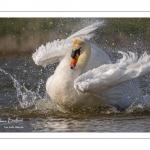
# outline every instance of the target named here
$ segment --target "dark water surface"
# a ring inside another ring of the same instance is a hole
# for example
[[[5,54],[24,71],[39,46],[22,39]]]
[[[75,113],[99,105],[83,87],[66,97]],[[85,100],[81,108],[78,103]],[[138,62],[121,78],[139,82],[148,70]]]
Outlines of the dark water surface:
[[[139,104],[135,106],[129,108],[123,112],[118,112],[115,108],[111,107],[102,107],[97,110],[90,112],[62,112],[56,109],[55,105],[50,100],[46,98],[45,89],[45,84],[48,77],[53,74],[55,67],[56,69],[57,64],[52,65],[45,68],[40,67],[35,65],[31,57],[10,57],[6,58],[2,57],[0,59],[0,132],[150,132],[150,112],[149,107],[144,104]]]

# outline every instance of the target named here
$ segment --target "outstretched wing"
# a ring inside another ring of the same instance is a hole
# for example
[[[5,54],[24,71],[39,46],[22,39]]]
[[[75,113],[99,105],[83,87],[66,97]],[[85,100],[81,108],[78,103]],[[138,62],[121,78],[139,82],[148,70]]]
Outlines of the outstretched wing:
[[[113,87],[117,86],[123,83],[138,77],[146,74],[150,72],[150,54],[149,56],[146,52],[138,59],[137,55],[131,52],[129,52],[129,54],[123,52],[119,52],[123,54],[123,58],[119,60],[114,64],[105,64],[99,67],[89,71],[85,73],[80,76],[74,81],[74,85],[75,89],[80,91],[83,92],[88,92],[92,91],[95,92],[99,92],[103,90],[109,89]]]
[[[50,43],[50,42],[45,45],[45,46],[43,45],[38,48],[35,53],[33,53],[32,57],[35,63],[35,64],[39,65],[44,66],[58,62],[71,50],[71,44],[73,39],[77,37],[85,37],[87,39],[93,38],[94,34],[90,34],[90,33],[98,28],[98,27],[103,25],[103,22],[95,22],[95,23],[75,33],[66,39],[58,40],[56,40]]]

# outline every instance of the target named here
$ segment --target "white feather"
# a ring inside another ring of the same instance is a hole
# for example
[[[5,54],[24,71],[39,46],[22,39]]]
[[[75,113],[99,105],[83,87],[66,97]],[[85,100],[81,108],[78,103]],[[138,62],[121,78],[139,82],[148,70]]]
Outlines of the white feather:
[[[119,85],[123,83],[138,77],[141,76],[142,76],[150,72],[150,57],[146,52],[138,59],[137,55],[131,52],[129,52],[129,54],[123,52],[119,52],[123,54],[123,55],[122,59],[118,60],[115,64],[105,64],[99,67],[89,71],[85,73],[80,76],[75,80],[74,85],[75,89],[76,89],[82,92],[91,91],[96,91],[100,92],[100,91],[108,89]]]
[[[52,64],[58,62],[63,59],[66,54],[71,51],[71,48],[72,40],[77,37],[85,37],[87,39],[93,38],[94,34],[88,34],[90,33],[98,28],[98,27],[103,25],[103,22],[97,22],[93,24],[75,33],[66,39],[59,40],[59,39],[56,40],[50,43],[50,42],[45,45],[45,46],[43,45],[38,48],[35,53],[33,53],[32,57],[36,65],[47,66],[45,65]]]
[[[57,40],[47,43],[44,47],[43,45],[34,53],[32,57],[36,64],[44,66],[60,61],[53,75],[49,77],[46,83],[46,90],[52,101],[61,107],[73,110],[72,108],[93,108],[102,105],[106,104],[110,104],[121,108],[125,108],[130,105],[132,100],[129,99],[128,96],[123,97],[123,92],[120,90],[118,90],[118,85],[122,86],[124,85],[119,85],[130,80],[134,79],[138,77],[146,74],[150,72],[150,56],[145,52],[138,60],[138,56],[132,52],[127,53],[119,51],[123,56],[121,59],[117,60],[115,64],[112,63],[108,54],[101,49],[95,45],[87,41],[95,35],[90,33],[99,27],[104,24],[97,22],[77,32],[66,39],[61,40]],[[84,45],[82,48],[83,52],[80,56],[77,64],[74,69],[70,69],[69,65],[71,58],[69,53],[71,53],[71,45],[73,40],[78,37],[82,37],[88,39],[84,41]]]

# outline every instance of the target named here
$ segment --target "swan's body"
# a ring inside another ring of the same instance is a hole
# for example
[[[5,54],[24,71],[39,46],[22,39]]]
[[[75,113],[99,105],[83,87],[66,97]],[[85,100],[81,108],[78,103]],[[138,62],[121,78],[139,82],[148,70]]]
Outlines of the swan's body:
[[[75,90],[74,85],[74,81],[82,74],[93,68],[92,62],[96,61],[96,63],[94,63],[95,67],[97,67],[101,65],[109,62],[110,64],[110,60],[108,61],[109,58],[107,54],[105,53],[103,54],[103,58],[105,59],[98,59],[101,57],[95,54],[97,53],[93,50],[91,53],[90,46],[91,46],[89,42],[86,40],[85,46],[90,45],[87,47],[83,47],[87,50],[90,50],[87,52],[86,50],[86,53],[81,55],[79,58],[77,65],[74,69],[70,69],[69,65],[71,60],[70,53],[69,53],[63,58],[58,66],[55,71],[54,75],[51,76],[48,80],[46,84],[46,88],[47,92],[50,96],[52,100],[53,100],[60,106],[66,107],[69,108],[78,108],[82,106],[84,108],[90,107],[94,107],[104,103],[105,102],[101,100],[93,95],[86,93],[84,93],[84,94]],[[88,60],[88,64],[86,63]]]
[[[51,99],[58,105],[63,108],[72,109],[90,108],[94,108],[100,105],[107,104],[112,104],[116,106],[125,102],[122,93],[116,87],[121,84],[130,80],[138,77],[144,75],[150,71],[150,65],[149,61],[150,57],[145,52],[139,61],[134,53],[128,53],[130,54],[123,53],[124,57],[114,64],[113,65],[108,55],[102,50],[96,46],[92,44],[89,40],[94,34],[88,34],[98,28],[102,23],[96,23],[79,31],[71,36],[65,40],[59,41],[54,41],[53,43],[49,43],[45,46],[46,47],[42,46],[33,54],[33,58],[36,64],[46,66],[47,64],[51,64],[60,61],[53,75],[48,78],[46,85],[46,90]],[[78,55],[76,54],[77,50],[81,52]],[[73,55],[71,59],[71,49],[74,56]],[[71,61],[71,69],[69,65]],[[128,102],[124,105],[127,106]],[[73,59],[73,61],[70,60]]]

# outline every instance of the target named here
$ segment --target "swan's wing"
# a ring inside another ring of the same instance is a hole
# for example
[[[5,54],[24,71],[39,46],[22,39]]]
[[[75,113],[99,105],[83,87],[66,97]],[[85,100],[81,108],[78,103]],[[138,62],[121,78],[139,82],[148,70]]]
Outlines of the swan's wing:
[[[69,50],[70,48],[71,50],[71,44],[69,43],[67,43],[67,41],[63,39],[63,40],[59,41],[61,40],[56,40],[50,43],[50,42],[45,45],[45,46],[43,45],[38,48],[35,53],[33,53],[32,57],[36,65],[46,66],[46,65],[55,63],[60,61],[66,54]]]
[[[93,24],[80,30],[69,37],[66,39],[73,39],[77,37],[82,37],[82,36],[86,38],[87,39],[89,39],[93,37],[95,35],[93,34],[88,34],[90,33],[97,29],[99,27],[105,24],[104,23],[103,21],[101,22],[96,22]]]
[[[123,54],[123,58],[119,60],[114,64],[105,64],[99,67],[89,71],[85,73],[80,76],[74,81],[74,85],[75,89],[80,91],[83,92],[89,92],[91,91],[95,92],[99,92],[103,90],[109,89],[123,83],[138,77],[146,74],[150,72],[150,54],[149,56],[146,52],[138,59],[137,55],[131,52],[129,52],[129,54],[121,52]]]
[[[50,43],[50,42],[45,45],[45,46],[43,45],[38,48],[35,53],[33,53],[32,57],[35,63],[35,64],[45,66],[49,64],[52,64],[60,61],[71,49],[72,40],[77,37],[85,37],[87,39],[93,38],[94,34],[90,34],[90,33],[98,28],[98,27],[103,25],[103,22],[97,22],[93,24],[75,33],[66,39],[58,40],[56,40]]]

